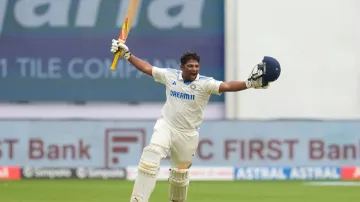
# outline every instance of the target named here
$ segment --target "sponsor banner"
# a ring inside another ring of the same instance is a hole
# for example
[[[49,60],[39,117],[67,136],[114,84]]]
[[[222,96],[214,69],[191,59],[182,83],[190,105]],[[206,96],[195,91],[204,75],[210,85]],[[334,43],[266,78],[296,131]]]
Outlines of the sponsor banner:
[[[341,170],[342,179],[345,180],[360,180],[360,166],[355,167],[355,166],[353,167],[342,167]]]
[[[75,174],[76,178],[83,179],[126,179],[126,170],[122,168],[107,169],[101,168],[87,168],[81,167],[76,169]]]
[[[21,179],[20,168],[18,167],[7,167],[5,166],[1,167],[0,165],[0,180],[19,180]]]
[[[340,168],[336,167],[243,167],[241,168],[235,168],[235,180],[337,180],[341,179]]]
[[[126,179],[126,170],[123,168],[115,168],[111,169],[101,168],[87,168],[83,167],[75,168],[41,168],[25,167],[21,169],[21,177],[24,179],[68,179],[72,178],[83,179]]]
[[[360,164],[360,136],[359,132],[360,122],[351,121],[347,122],[343,121],[339,122],[332,121],[326,122],[297,121],[291,122],[273,121],[265,122],[243,121],[239,122],[233,121],[208,121],[203,123],[199,132],[200,136],[198,147],[194,157],[193,166],[214,166],[273,167],[277,166],[286,167],[290,165],[295,167],[310,166],[351,166]],[[149,142],[153,132],[153,128],[156,121],[151,121],[0,121],[0,164],[11,166],[50,167],[84,167],[111,168],[126,167],[130,165],[137,165],[143,149]],[[165,159],[161,165],[169,165],[169,159]]]
[[[61,179],[74,178],[74,174],[73,169],[67,168],[39,168],[25,167],[21,169],[21,175],[23,179]]]
[[[194,166],[190,168],[190,173],[189,173],[191,180],[198,181],[205,181],[210,180],[214,181],[217,180],[226,181],[230,181],[234,179],[234,171],[233,167],[208,167]],[[166,166],[161,166],[157,177],[158,180],[168,180],[170,171],[170,167]],[[130,180],[135,180],[137,173],[137,167],[127,167],[126,169],[127,175],[127,179]]]
[[[111,39],[117,38],[127,10],[128,0],[110,0],[80,1],[76,0],[56,1],[38,1],[4,0],[0,2],[0,100],[21,101],[27,100],[34,101],[122,101],[139,102],[150,101],[165,101],[164,89],[150,77],[137,70],[127,61],[119,60],[116,71],[109,71],[114,56],[110,51]],[[210,76],[220,80],[224,80],[224,0],[195,0],[189,1],[147,0],[140,3],[138,15],[134,21],[130,36],[127,41],[127,45],[141,58],[158,67],[179,69],[181,56],[186,50],[196,51],[201,55],[202,65],[202,74]],[[211,101],[224,102],[224,96],[211,96]],[[11,91],[5,86],[13,86]],[[22,48],[25,43],[26,49]],[[144,87],[148,88],[145,92]]]

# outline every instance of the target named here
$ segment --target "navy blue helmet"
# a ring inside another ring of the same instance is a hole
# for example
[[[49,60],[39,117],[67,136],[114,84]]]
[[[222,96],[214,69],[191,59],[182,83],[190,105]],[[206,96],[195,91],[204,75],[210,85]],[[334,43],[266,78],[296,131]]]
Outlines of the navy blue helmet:
[[[253,69],[248,79],[249,80],[257,80],[261,79],[262,84],[261,82],[262,87],[266,88],[269,84],[271,82],[272,82],[276,81],[279,77],[281,72],[281,68],[279,62],[274,58],[267,56],[265,56],[262,61],[262,63],[256,65]]]
[[[281,72],[281,68],[279,63],[275,58],[267,56],[265,56],[262,61],[263,75],[264,80],[266,83],[276,81],[279,77]]]

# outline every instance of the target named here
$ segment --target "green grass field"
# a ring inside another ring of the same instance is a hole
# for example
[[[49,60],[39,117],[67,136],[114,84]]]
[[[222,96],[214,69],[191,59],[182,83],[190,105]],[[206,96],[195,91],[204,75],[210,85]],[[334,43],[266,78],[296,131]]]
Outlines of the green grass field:
[[[360,186],[309,186],[304,184],[304,182],[284,181],[266,181],[238,181],[234,182],[192,182],[190,188],[188,202],[250,202],[340,202],[360,202]],[[22,181],[0,182],[0,202],[100,202],[128,202],[129,200],[133,183],[128,181],[102,180],[24,180]],[[167,195],[167,183],[161,180],[157,185],[150,202],[168,202]]]

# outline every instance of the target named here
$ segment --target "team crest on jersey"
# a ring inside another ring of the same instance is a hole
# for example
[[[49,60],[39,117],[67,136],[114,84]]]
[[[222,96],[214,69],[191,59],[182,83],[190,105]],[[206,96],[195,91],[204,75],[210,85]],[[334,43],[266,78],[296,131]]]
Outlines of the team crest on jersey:
[[[194,90],[196,89],[196,85],[195,84],[191,84],[190,87],[193,91]]]

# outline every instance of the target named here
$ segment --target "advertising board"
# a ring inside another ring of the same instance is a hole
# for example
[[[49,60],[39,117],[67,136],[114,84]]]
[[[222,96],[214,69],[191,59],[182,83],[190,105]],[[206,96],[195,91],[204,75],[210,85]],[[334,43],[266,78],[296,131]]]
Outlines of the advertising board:
[[[0,100],[21,101],[92,101],[157,102],[165,99],[162,86],[154,81],[148,76],[138,71],[130,64],[124,60],[119,61],[116,71],[109,70],[114,55],[110,51],[111,40],[118,37],[126,12],[128,0],[68,0],[54,1],[2,0],[0,6]],[[202,73],[220,80],[224,79],[224,2],[220,0],[195,0],[189,1],[147,0],[140,3],[139,11],[128,38],[127,43],[132,53],[158,67],[179,69],[181,55],[186,51],[196,51],[201,55]],[[224,97],[213,96],[212,101],[223,102]],[[12,90],[8,90],[8,86],[12,86]],[[145,86],[150,90],[143,90]]]
[[[240,122],[224,121],[207,121],[200,128],[200,138],[197,151],[194,157],[194,166],[201,166],[268,167],[320,166],[355,166],[360,165],[360,137],[359,133],[360,123],[355,121],[347,122],[339,122],[335,121],[323,122],[300,121],[296,122],[279,121],[259,122],[244,121]],[[152,134],[155,121],[75,121],[0,121],[0,164],[12,166],[51,167],[96,167],[113,168],[137,165],[143,148],[149,143]],[[162,165],[169,165],[169,159],[163,161]]]

